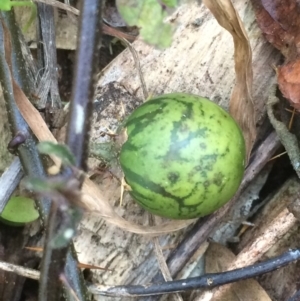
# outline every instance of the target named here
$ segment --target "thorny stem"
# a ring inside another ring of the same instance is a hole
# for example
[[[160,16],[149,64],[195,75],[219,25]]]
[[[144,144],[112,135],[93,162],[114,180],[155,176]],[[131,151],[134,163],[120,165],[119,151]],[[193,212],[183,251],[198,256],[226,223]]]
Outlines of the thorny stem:
[[[19,30],[14,20],[12,11],[0,14],[9,26],[9,30],[4,30],[0,25],[0,79],[4,91],[4,95],[9,114],[10,122],[12,126],[13,135],[17,134],[23,136],[25,141],[17,148],[25,173],[31,177],[45,178],[46,176],[39,154],[36,148],[36,141],[21,114],[14,100],[14,96],[12,84],[12,78],[15,80],[28,96],[35,90],[29,78],[29,72],[25,68],[26,64],[21,52],[20,41],[21,40],[18,36]],[[78,272],[76,256],[71,243],[71,251],[67,253],[66,261],[65,274],[76,295],[80,297],[82,291],[87,292],[81,288],[83,281],[79,270]],[[47,219],[50,206],[50,200],[42,196],[37,198],[41,219],[43,222]],[[40,282],[51,287],[51,283],[57,283],[57,279],[53,278],[49,279],[46,274],[42,271]],[[12,38],[12,49],[7,49],[10,39],[8,36],[10,31]],[[41,285],[42,297],[47,296],[47,291],[43,285]],[[72,300],[75,298],[70,298],[66,295],[65,300]],[[4,35],[7,34],[6,39],[4,44]],[[79,300],[84,300],[84,297]],[[11,66],[12,70],[8,67]],[[47,299],[43,298],[43,301]]]
[[[92,104],[94,93],[94,87],[98,70],[98,58],[101,34],[100,31],[102,19],[101,14],[102,1],[98,0],[87,0],[81,2],[82,6],[81,9],[79,34],[75,77],[73,81],[73,89],[72,93],[69,120],[66,143],[73,154],[75,158],[75,167],[86,170],[86,161],[88,153],[88,147],[90,124],[92,113]],[[55,300],[60,296],[52,290],[57,290],[61,284],[59,281],[61,274],[71,269],[75,269],[75,266],[68,266],[69,243],[76,230],[77,222],[76,217],[72,216],[71,212],[75,212],[75,216],[81,213],[76,204],[72,203],[72,198],[61,196],[64,198],[54,200],[49,215],[49,226],[47,230],[47,238],[44,251],[43,271],[45,271],[47,278],[56,279],[56,287],[50,288],[44,281],[43,286],[48,292],[46,295],[48,299],[45,299],[44,294],[40,293],[39,300],[49,301]],[[68,167],[63,169],[61,179],[67,183],[78,178],[74,170]],[[77,300],[87,300],[87,293],[86,288],[82,286],[75,292]],[[62,246],[53,244],[57,238],[57,233],[62,233],[61,237],[64,241]],[[80,189],[82,179],[80,178],[74,189],[76,191]],[[79,283],[83,283],[81,273],[76,273],[79,277]],[[68,294],[68,298],[73,299],[75,294]]]

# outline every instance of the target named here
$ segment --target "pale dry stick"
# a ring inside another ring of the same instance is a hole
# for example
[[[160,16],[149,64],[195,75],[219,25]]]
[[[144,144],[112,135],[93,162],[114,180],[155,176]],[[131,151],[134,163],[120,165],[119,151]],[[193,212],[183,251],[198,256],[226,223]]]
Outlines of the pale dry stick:
[[[165,281],[172,281],[173,279],[171,275],[167,265],[164,257],[162,251],[159,241],[160,240],[156,237],[155,237],[151,239],[153,240],[155,254],[159,264],[159,266]],[[174,293],[173,296],[175,301],[183,301],[183,299],[180,293]]]
[[[15,190],[20,181],[24,175],[20,161],[18,157],[16,157],[12,163],[10,165],[4,172],[0,177],[0,212],[2,212],[8,201]]]
[[[0,261],[0,269],[5,271],[12,272],[20,276],[36,280],[39,280],[40,276],[40,272],[36,270],[29,268],[25,268],[21,266],[9,263],[2,261]]]
[[[163,254],[162,249],[160,245],[159,240],[157,237],[152,238],[152,240],[154,246],[154,250],[159,266],[160,269],[165,281],[172,281],[173,279],[170,272]],[[183,301],[182,297],[180,293],[175,293],[171,295],[174,297],[175,301]],[[148,213],[149,219],[149,225],[151,225],[151,226],[155,224],[155,220],[152,214]]]
[[[148,99],[149,95],[146,85],[146,84],[141,68],[140,61],[138,57],[138,55],[135,49],[131,44],[131,43],[124,38],[121,38],[121,39],[126,45],[129,49],[133,57],[134,63],[135,61],[136,68],[138,71],[139,77],[141,84],[142,89],[144,98],[144,102],[145,101]]]
[[[124,188],[126,184],[124,177],[123,175],[121,179],[120,195],[120,201],[119,206],[122,206],[123,204],[123,197],[125,189]]]
[[[278,241],[294,226],[297,220],[293,214],[286,208],[270,223],[270,225],[263,233],[247,246],[237,255],[236,260],[229,265],[228,270],[232,270],[238,268],[248,266],[256,262]],[[225,292],[231,288],[230,283],[229,285],[223,286],[215,289],[208,299],[208,294],[202,294],[194,299],[193,301],[205,301],[214,300],[214,298],[218,298],[222,301],[222,297]]]

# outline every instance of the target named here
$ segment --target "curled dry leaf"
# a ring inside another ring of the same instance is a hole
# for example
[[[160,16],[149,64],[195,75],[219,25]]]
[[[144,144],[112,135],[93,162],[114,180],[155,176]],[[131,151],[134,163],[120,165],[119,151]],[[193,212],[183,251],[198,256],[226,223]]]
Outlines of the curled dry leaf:
[[[252,147],[256,137],[256,125],[255,110],[252,98],[252,83],[253,79],[252,68],[252,53],[248,37],[243,25],[238,14],[232,4],[230,0],[215,0],[217,1],[203,0],[204,4],[208,7],[215,17],[220,25],[230,32],[233,38],[235,50],[234,53],[236,78],[236,82],[230,100],[230,112],[240,126],[244,134],[248,159],[252,148]]]
[[[230,285],[230,289],[225,292],[222,296],[211,299],[214,301],[271,301],[269,296],[256,280],[248,279]],[[210,243],[210,244],[206,252],[205,263],[205,269],[206,273],[217,273],[226,271],[229,263],[234,261],[236,257],[229,249],[222,245],[215,243]]]
[[[113,207],[102,197],[102,193],[97,186],[90,179],[86,179],[83,184],[82,190],[83,194],[82,200],[90,209],[90,210],[103,218],[108,222],[117,226],[125,230],[130,232],[152,236],[156,236],[170,233],[184,228],[196,220],[171,221],[164,224],[149,227],[135,224],[126,220],[121,217],[115,212]]]

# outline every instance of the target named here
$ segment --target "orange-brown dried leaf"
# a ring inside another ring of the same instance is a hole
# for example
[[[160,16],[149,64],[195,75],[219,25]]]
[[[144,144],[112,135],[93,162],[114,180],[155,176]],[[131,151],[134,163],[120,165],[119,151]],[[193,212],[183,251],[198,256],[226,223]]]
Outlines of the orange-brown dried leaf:
[[[283,55],[291,60],[297,56],[299,52],[300,32],[300,6],[297,0],[252,0],[258,24],[268,41],[275,47],[281,51]]]
[[[78,262],[78,267],[84,269],[92,269],[99,270],[110,271],[114,271],[111,269],[109,269],[94,265],[86,264]]]
[[[230,0],[216,0],[212,1],[208,0],[203,0],[204,4],[208,7],[213,14],[220,25],[230,32],[233,38],[235,51],[234,52],[236,79],[236,83],[231,96],[230,103],[230,113],[239,124],[244,134],[246,145],[247,157],[248,159],[254,142],[256,137],[256,121],[254,104],[252,98],[252,84],[253,80],[252,65],[252,52],[247,34],[240,18]]]
[[[284,97],[287,98],[293,107],[300,111],[300,60],[299,58],[282,66],[278,67],[277,71],[278,83],[280,89]]]

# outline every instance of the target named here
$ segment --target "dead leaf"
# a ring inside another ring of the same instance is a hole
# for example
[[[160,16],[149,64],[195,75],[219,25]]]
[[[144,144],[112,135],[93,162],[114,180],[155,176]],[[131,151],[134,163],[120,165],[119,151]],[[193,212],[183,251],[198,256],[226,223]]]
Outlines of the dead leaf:
[[[291,103],[291,105],[299,111],[300,111],[300,58],[297,58],[297,59],[277,68],[278,84],[281,91],[285,98],[287,98]]]
[[[280,50],[282,54],[286,57],[286,62],[281,66],[277,68],[278,83],[279,87],[285,98],[289,100],[292,106],[298,110],[300,110],[300,82],[299,78],[300,70],[299,54],[300,32],[300,7],[298,1],[294,0],[252,0],[258,24],[265,35],[266,39],[275,47]]]
[[[211,299],[214,301],[272,301],[268,295],[265,290],[261,287],[257,281],[252,279],[243,280],[229,285],[231,286],[222,296]],[[205,263],[205,267],[206,273],[217,273],[226,271],[230,262],[234,261],[236,257],[229,249],[222,245],[215,243],[211,243],[206,252]]]
[[[255,110],[252,95],[252,83],[253,79],[252,68],[252,53],[248,37],[243,24],[238,14],[232,4],[230,0],[215,0],[217,1],[203,0],[204,4],[208,7],[215,17],[220,25],[230,32],[233,38],[235,50],[234,55],[235,62],[236,82],[231,96],[229,109],[231,114],[241,127],[245,138],[246,145],[247,159],[249,158],[252,147],[256,137],[256,123]]]
[[[271,44],[282,52],[282,54],[290,60],[294,59],[298,54],[297,46],[300,41],[300,8],[297,0],[252,0],[258,24],[267,39]]]
[[[135,224],[126,220],[121,217],[115,212],[113,207],[102,197],[102,193],[99,189],[95,183],[88,179],[85,179],[82,188],[82,192],[83,194],[82,199],[85,204],[90,208],[91,213],[96,214],[100,216],[106,220],[106,221],[119,227],[126,231],[132,232],[137,234],[141,234],[151,236],[157,236],[177,231],[186,227],[192,223],[196,221],[196,219],[191,220],[175,221],[170,221],[163,224],[150,227]]]

